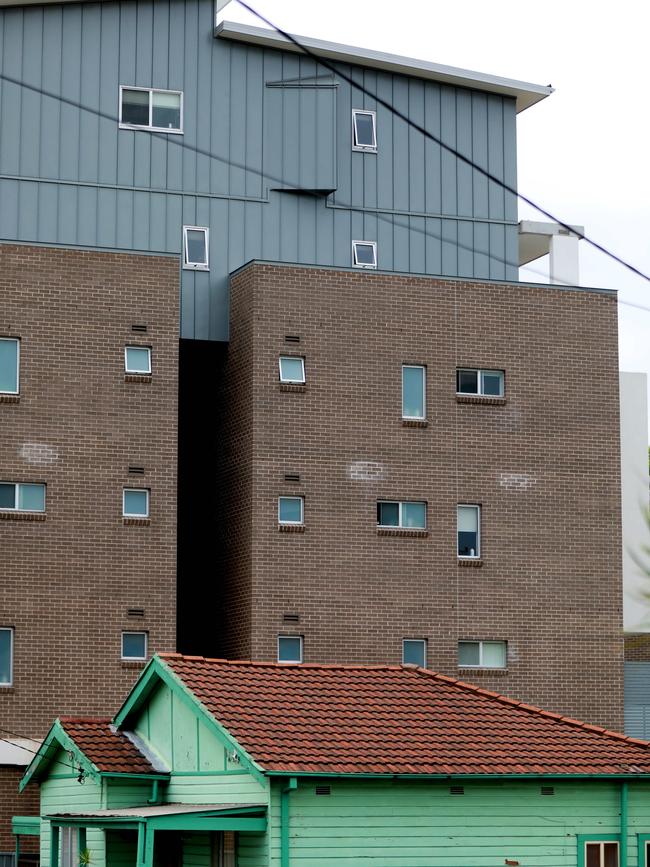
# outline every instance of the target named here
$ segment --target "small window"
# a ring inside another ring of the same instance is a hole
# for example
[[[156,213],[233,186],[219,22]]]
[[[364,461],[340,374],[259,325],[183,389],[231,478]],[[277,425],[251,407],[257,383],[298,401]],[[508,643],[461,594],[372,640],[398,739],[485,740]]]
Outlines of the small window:
[[[585,867],[618,867],[619,863],[618,842],[585,842]]]
[[[469,394],[493,397],[503,397],[504,393],[504,371],[496,370],[464,369],[457,369],[457,394]]]
[[[418,639],[403,639],[403,646],[402,660],[404,664],[414,664],[424,668],[426,665],[426,640]]]
[[[79,835],[78,829],[74,827],[60,827],[60,867],[76,867],[79,862],[79,851],[78,847]]]
[[[13,629],[4,627],[0,629],[0,687],[12,686],[13,681]]]
[[[377,503],[377,526],[386,528],[390,527],[408,529],[426,529],[426,502],[403,502],[381,501]]]
[[[204,227],[183,226],[184,246],[184,252],[183,269],[209,271],[209,229]]]
[[[181,133],[183,120],[183,93],[178,91],[170,91],[120,86],[120,127],[127,128],[147,129],[153,131],[172,133]]]
[[[12,338],[0,338],[0,393],[11,394],[19,394],[20,340]]]
[[[278,663],[303,663],[303,640],[302,636],[278,636]]]
[[[353,241],[352,244],[353,257],[352,261],[354,267],[376,269],[377,267],[377,246],[376,242],[366,241]]]
[[[212,841],[210,867],[236,867],[236,842],[237,836],[236,832],[230,831],[224,831],[220,832],[212,832],[211,836]]]
[[[458,663],[461,668],[479,668],[502,669],[506,668],[507,654],[507,643],[503,641],[459,641],[458,646]]]
[[[25,512],[45,512],[45,485],[41,484],[6,483],[0,483],[0,510],[9,510]]]
[[[480,506],[476,505],[459,505],[457,508],[457,553],[459,558],[480,558]]]
[[[149,518],[149,491],[145,489],[123,489],[123,517]]]
[[[122,632],[122,642],[121,657],[125,660],[133,660],[142,661],[147,659],[147,632]]]
[[[373,111],[361,110],[352,110],[353,134],[353,150],[368,152],[377,152],[376,119],[376,113]]]
[[[151,350],[149,347],[135,346],[127,346],[125,349],[125,372],[133,374],[151,375]]]
[[[305,371],[304,358],[300,357],[282,356],[279,359],[279,365],[280,381],[286,383],[305,384]]]
[[[402,417],[406,419],[424,420],[425,415],[426,368],[424,366],[406,365],[402,365]]]
[[[299,525],[303,524],[304,500],[302,497],[284,497],[282,496],[278,498],[278,520],[280,524],[286,524]]]

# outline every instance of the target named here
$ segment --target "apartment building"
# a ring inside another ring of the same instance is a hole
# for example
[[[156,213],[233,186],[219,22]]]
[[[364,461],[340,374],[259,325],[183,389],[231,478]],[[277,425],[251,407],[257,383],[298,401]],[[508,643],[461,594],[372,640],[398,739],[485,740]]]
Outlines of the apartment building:
[[[41,738],[57,713],[110,714],[153,650],[301,661],[417,662],[593,722],[621,726],[620,522],[615,298],[612,293],[518,283],[520,251],[516,198],[516,116],[550,94],[546,87],[316,40],[305,41],[338,71],[320,65],[268,30],[217,20],[214,0],[0,3],[0,537],[5,565],[0,624],[0,722],[13,738]],[[374,93],[426,127],[442,145],[420,134],[370,95]],[[598,401],[584,388],[584,370],[598,371]],[[0,851],[10,851],[8,813],[4,812]]]

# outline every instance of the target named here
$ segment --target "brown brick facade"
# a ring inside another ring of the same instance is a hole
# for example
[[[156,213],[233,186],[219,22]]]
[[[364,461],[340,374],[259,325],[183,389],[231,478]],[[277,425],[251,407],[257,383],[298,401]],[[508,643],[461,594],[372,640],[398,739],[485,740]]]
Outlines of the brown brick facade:
[[[39,800],[40,794],[38,786],[27,787],[22,793],[18,793],[19,782],[24,772],[23,768],[8,766],[0,766],[0,853],[12,853],[15,849],[15,837],[12,835],[10,817],[17,816],[34,816],[39,815]],[[36,853],[40,850],[38,838],[24,835],[21,839],[21,851],[28,853]],[[3,817],[9,817],[8,821]]]
[[[226,378],[223,495],[229,581],[225,586],[224,652],[237,657],[275,659],[277,634],[303,634],[306,661],[400,662],[403,638],[427,638],[428,666],[554,710],[618,729],[622,728],[622,640],[616,301],[611,295],[521,284],[492,283],[253,263],[233,276],[231,291],[231,340]],[[427,501],[427,534],[377,533],[376,504],[378,499]],[[505,369],[505,401],[457,401],[455,393],[456,367]],[[459,568],[456,552],[456,504],[480,504],[482,511],[482,560],[480,568]],[[401,418],[401,365],[405,362],[427,366],[427,425],[405,426]],[[458,670],[456,643],[463,639],[508,640],[508,671]],[[278,533],[277,496],[297,493],[305,497],[305,532]],[[306,358],[307,383],[303,389],[280,389],[277,356],[296,353]],[[300,335],[300,344],[285,342],[285,335]],[[299,474],[300,482],[285,481],[286,474]]]
[[[0,688],[0,727],[21,736],[42,737],[55,717],[64,714],[111,714],[118,708],[143,665],[121,661],[121,631],[147,631],[150,653],[175,647],[176,465],[179,264],[177,258],[105,253],[0,244],[0,336],[21,338],[20,399],[0,405],[0,481],[46,483],[46,514],[39,520],[15,520],[20,516],[5,513],[0,525],[3,589],[0,604],[0,625],[14,628],[14,686]],[[123,487],[150,489],[150,520],[129,525],[122,518]],[[125,376],[124,345],[151,346],[153,375],[133,381]],[[144,467],[144,474],[130,474],[129,467]],[[143,616],[129,614],[129,609],[143,609]],[[146,332],[132,330],[132,325],[146,326]]]

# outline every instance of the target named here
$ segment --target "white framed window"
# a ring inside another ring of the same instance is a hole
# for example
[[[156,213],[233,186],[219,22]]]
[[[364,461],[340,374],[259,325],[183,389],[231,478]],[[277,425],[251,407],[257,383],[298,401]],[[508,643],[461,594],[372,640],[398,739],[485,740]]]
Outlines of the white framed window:
[[[303,663],[303,637],[292,635],[278,635],[278,663]]]
[[[377,269],[377,243],[373,241],[368,241],[352,240],[352,261],[353,267],[372,269]]]
[[[123,491],[123,517],[149,518],[149,504],[150,492],[146,489],[141,489],[125,488]]]
[[[458,641],[458,665],[462,668],[479,668],[502,669],[507,668],[507,642],[503,641]]]
[[[305,384],[305,369],[304,358],[291,356],[280,356],[279,361],[279,368],[280,382],[286,383]]]
[[[590,841],[584,843],[585,847],[584,867],[619,867],[619,846],[618,842],[610,841]]]
[[[207,227],[183,226],[183,268],[189,270],[209,270],[209,230]]]
[[[13,653],[14,633],[13,628],[5,627],[0,627],[0,687],[5,687],[12,686],[13,682]]]
[[[297,496],[280,496],[278,499],[278,520],[279,524],[292,525],[302,525],[304,521],[304,498]]]
[[[124,660],[143,661],[147,659],[148,641],[148,634],[145,632],[137,632],[123,631],[121,637],[121,658]]]
[[[119,127],[129,129],[141,129],[166,133],[183,134],[183,93],[179,91],[164,90],[121,85],[119,91]]]
[[[504,397],[504,370],[494,370],[472,369],[459,368],[457,371],[457,394],[465,394],[495,397]]]
[[[402,662],[405,664],[414,664],[424,668],[426,667],[427,643],[425,639],[404,639],[402,643]]]
[[[480,505],[467,505],[463,504],[457,506],[457,556],[460,558],[480,558]]]
[[[352,149],[356,151],[370,152],[377,153],[377,147],[376,116],[376,111],[352,109],[352,130],[353,134],[352,143]]]
[[[46,486],[42,484],[0,482],[0,510],[8,510],[24,512],[45,512],[45,496]]]
[[[0,393],[17,395],[19,392],[20,368],[20,340],[16,338],[12,338],[0,337]]]
[[[377,501],[377,526],[383,528],[426,529],[426,503],[418,501]]]
[[[131,345],[125,347],[125,372],[128,373],[144,375],[150,375],[152,371],[151,364],[151,348],[149,347]]]
[[[426,416],[426,367],[417,365],[402,365],[402,419],[424,420]]]

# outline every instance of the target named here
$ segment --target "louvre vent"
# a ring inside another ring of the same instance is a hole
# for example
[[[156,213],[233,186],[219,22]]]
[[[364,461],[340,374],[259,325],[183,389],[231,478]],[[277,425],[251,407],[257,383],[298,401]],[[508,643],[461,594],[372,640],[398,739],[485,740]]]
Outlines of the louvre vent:
[[[147,331],[147,325],[143,324],[132,324],[131,328],[133,332],[146,333]]]
[[[284,480],[288,482],[299,482],[300,480],[300,475],[296,473],[286,473],[284,476]]]
[[[464,787],[462,786],[451,786],[449,790],[450,794],[453,795],[464,795]]]
[[[129,608],[127,611],[128,616],[135,617],[144,617],[145,612],[145,608]]]
[[[544,795],[554,795],[554,787],[550,786],[542,786],[541,789],[541,794]]]
[[[299,614],[295,613],[285,613],[283,616],[283,622],[289,622],[298,623],[300,619]]]
[[[316,786],[315,790],[315,794],[318,795],[330,795],[331,791],[329,786]]]
[[[145,471],[144,467],[138,466],[128,466],[128,474],[133,475],[144,475]]]
[[[300,341],[300,336],[296,335],[285,335],[285,342],[290,343],[299,343]]]

